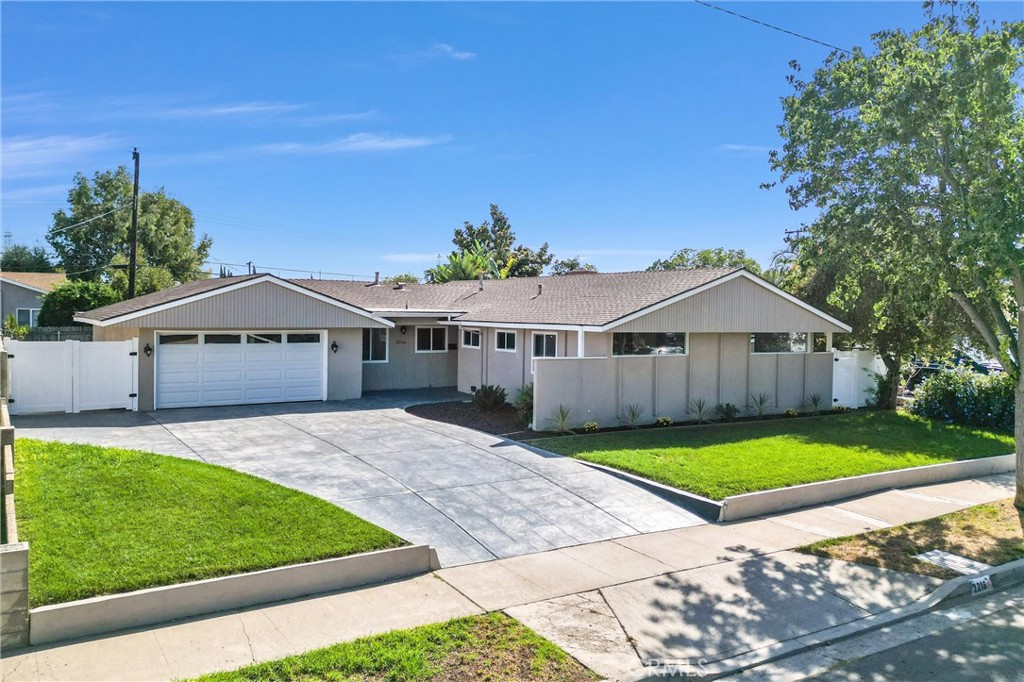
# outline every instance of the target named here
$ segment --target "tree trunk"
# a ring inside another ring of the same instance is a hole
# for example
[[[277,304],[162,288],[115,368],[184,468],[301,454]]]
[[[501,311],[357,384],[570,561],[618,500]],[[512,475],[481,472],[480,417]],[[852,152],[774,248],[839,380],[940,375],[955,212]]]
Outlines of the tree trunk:
[[[1016,491],[1014,503],[1018,509],[1024,511],[1024,372],[1019,370],[1015,390],[1015,405],[1014,424],[1016,459]]]
[[[887,354],[880,355],[886,368],[885,382],[884,391],[879,391],[877,397],[878,403],[877,408],[884,410],[892,410],[896,409],[900,385],[901,373],[902,366],[898,358],[893,357]]]

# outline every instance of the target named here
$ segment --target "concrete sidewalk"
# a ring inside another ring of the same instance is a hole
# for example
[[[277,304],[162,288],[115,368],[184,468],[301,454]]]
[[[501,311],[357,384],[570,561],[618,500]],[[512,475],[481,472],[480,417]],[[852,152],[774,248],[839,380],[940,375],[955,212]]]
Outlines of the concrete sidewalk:
[[[800,555],[787,550],[822,538],[852,534],[924,518],[1012,495],[1013,474],[869,495],[846,502],[733,524],[696,526],[559,549],[542,553],[446,569],[414,579],[203,618],[97,639],[23,651],[0,660],[2,680],[166,680],[233,668],[379,632],[443,621],[453,617],[504,609],[606,677],[615,678],[636,672],[647,660],[719,659],[773,646],[913,602],[940,584],[932,579]]]

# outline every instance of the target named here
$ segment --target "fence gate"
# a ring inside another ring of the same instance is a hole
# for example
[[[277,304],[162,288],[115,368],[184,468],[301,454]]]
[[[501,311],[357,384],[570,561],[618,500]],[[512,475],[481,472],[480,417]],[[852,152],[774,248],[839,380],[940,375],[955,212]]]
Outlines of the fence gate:
[[[875,385],[875,374],[885,372],[885,368],[880,358],[870,351],[864,350],[834,351],[833,396],[833,404],[853,408],[864,407],[871,399],[871,391]]]
[[[7,340],[4,345],[9,357],[10,377],[10,411],[13,415],[52,412],[76,413],[84,410],[113,409],[137,410],[137,362],[138,340],[94,342],[69,341],[33,342]]]

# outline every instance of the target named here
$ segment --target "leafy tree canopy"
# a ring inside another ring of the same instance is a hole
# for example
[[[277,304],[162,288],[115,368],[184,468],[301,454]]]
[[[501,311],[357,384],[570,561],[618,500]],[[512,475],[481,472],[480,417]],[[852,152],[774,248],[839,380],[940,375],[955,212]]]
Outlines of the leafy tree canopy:
[[[419,277],[412,273],[405,273],[401,274],[393,275],[385,277],[382,281],[385,283],[398,283],[417,284],[421,281]]]
[[[583,270],[596,272],[597,268],[593,265],[586,262],[582,262],[580,256],[554,260],[551,265],[551,275],[563,275],[574,271]]]
[[[505,264],[512,262],[508,273],[508,277],[531,277],[541,275],[545,267],[551,264],[553,257],[546,242],[536,251],[521,244],[516,245],[516,237],[506,216],[496,204],[490,204],[490,222],[486,221],[477,226],[467,221],[462,228],[456,228],[452,242],[457,247],[452,256],[473,251],[477,242],[493,254],[495,262]]]
[[[75,313],[88,311],[100,307],[118,302],[123,299],[110,285],[104,282],[79,280],[65,282],[56,287],[44,296],[39,318],[39,326],[68,326],[81,324],[73,321]]]
[[[1017,506],[1024,508],[1024,384],[1019,364],[1024,352],[1018,332],[1024,322],[1024,86],[1024,22],[982,25],[976,5],[926,4],[926,23],[915,32],[885,31],[874,35],[871,53],[858,48],[848,55],[834,53],[805,81],[795,63],[790,80],[794,92],[783,100],[782,150],[771,154],[773,168],[779,172],[793,209],[816,208],[820,216],[810,224],[810,239],[826,248],[842,243],[859,247],[863,258],[900,271],[896,281],[883,281],[889,296],[902,298],[907,289],[917,298],[927,292],[954,300],[977,335],[1017,381],[1015,429],[1017,441]],[[911,288],[915,279],[928,280]]]
[[[24,245],[14,244],[3,252],[0,262],[0,270],[10,272],[55,272],[55,267],[45,249],[39,245],[31,247]]]
[[[677,270],[718,267],[744,267],[756,274],[761,274],[761,268],[757,261],[747,256],[744,250],[740,249],[736,250],[719,247],[712,249],[705,249],[699,250],[687,248],[676,251],[670,258],[657,260],[646,270],[650,271],[667,270]]]
[[[128,257],[133,181],[126,168],[122,166],[115,170],[95,173],[91,180],[82,174],[76,174],[68,194],[68,208],[56,211],[47,237],[67,275],[73,279],[96,280],[109,276],[108,266],[115,263],[115,256]],[[171,274],[171,282],[185,282],[208,276],[202,269],[212,245],[211,237],[204,235],[197,240],[192,212],[182,203],[167,196],[162,188],[154,192],[140,192],[139,217],[139,264],[162,268]]]
[[[475,280],[482,276],[486,279],[507,279],[514,262],[511,258],[503,264],[498,261],[495,253],[480,242],[476,240],[469,249],[450,254],[447,261],[425,271],[425,278],[427,282],[437,284],[451,281],[468,280]]]

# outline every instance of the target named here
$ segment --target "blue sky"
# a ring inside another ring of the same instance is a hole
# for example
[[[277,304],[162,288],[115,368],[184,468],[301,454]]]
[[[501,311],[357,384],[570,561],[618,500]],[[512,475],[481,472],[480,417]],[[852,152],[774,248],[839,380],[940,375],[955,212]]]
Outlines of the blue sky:
[[[141,149],[143,190],[161,187],[194,210],[198,229],[215,239],[211,260],[326,273],[420,272],[451,249],[452,230],[466,220],[479,224],[494,201],[506,212],[521,242],[534,247],[547,240],[558,257],[580,255],[605,271],[640,269],[680,248],[740,247],[765,264],[781,245],[783,232],[807,218],[789,210],[783,190],[764,191],[758,184],[772,179],[766,155],[775,144],[790,59],[811,69],[830,50],[690,2],[664,3],[1,3],[3,164],[2,226],[19,243],[42,244],[53,211],[64,206],[72,176],[131,164],[131,148]],[[923,21],[919,2],[719,2],[725,7],[840,46],[868,45],[870,33],[887,28],[913,28]],[[985,2],[982,16],[999,20],[1024,20],[1021,2]]]

